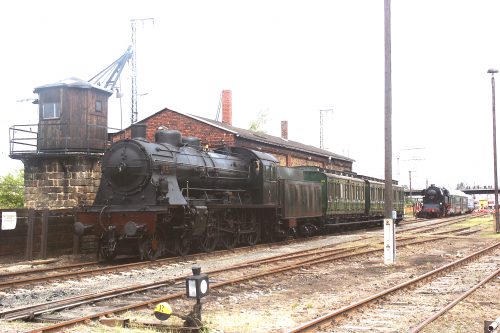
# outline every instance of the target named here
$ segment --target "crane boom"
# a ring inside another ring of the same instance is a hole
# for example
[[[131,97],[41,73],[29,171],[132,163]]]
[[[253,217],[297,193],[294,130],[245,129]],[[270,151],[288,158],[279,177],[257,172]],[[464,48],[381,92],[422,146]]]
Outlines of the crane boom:
[[[102,87],[109,90],[113,90],[119,78],[124,67],[128,60],[132,58],[133,55],[132,46],[129,46],[124,54],[107,67],[101,71],[93,77],[88,81],[94,84]]]

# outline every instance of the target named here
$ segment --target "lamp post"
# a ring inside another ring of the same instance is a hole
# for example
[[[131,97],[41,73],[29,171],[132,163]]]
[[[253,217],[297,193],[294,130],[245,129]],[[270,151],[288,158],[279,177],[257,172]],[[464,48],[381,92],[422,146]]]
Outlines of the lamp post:
[[[497,165],[497,159],[496,136],[496,123],[495,100],[495,79],[494,74],[498,73],[498,69],[490,69],[486,72],[491,75],[492,99],[493,130],[493,134],[494,168],[494,180],[495,214],[495,232],[500,234],[500,223],[498,201],[498,188]]]
[[[416,216],[415,215],[415,207],[412,196],[412,172],[413,171],[409,170],[409,189],[410,201],[412,205],[412,217]]]

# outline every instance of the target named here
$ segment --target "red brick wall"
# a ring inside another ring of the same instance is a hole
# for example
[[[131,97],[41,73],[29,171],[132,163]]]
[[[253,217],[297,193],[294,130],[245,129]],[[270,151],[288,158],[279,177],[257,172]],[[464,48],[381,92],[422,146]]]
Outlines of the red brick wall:
[[[230,146],[234,145],[264,152],[274,155],[280,161],[280,165],[288,166],[311,165],[329,168],[336,170],[352,171],[352,163],[347,161],[335,160],[329,161],[328,158],[305,153],[291,149],[281,148],[276,146],[235,137],[233,134],[213,126],[176,112],[168,110],[165,110],[140,122],[147,125],[147,139],[151,141],[154,139],[154,134],[157,129],[162,126],[168,129],[179,130],[183,136],[194,136],[200,138],[203,146],[207,145],[211,148],[226,145]],[[125,133],[125,137],[130,137],[130,128]],[[115,135],[114,142],[117,137]]]
[[[232,91],[230,90],[223,90],[222,93],[222,122],[227,124],[232,125]]]
[[[288,140],[288,121],[281,121],[281,138]]]
[[[154,134],[159,127],[162,126],[167,129],[177,130],[181,132],[182,136],[192,136],[200,138],[203,146],[208,145],[211,147],[219,147],[225,145],[234,145],[235,140],[234,135],[230,133],[184,115],[173,111],[166,110],[155,115],[139,123],[147,124],[147,139],[150,141],[154,141]],[[130,138],[130,129],[126,129],[125,137]]]

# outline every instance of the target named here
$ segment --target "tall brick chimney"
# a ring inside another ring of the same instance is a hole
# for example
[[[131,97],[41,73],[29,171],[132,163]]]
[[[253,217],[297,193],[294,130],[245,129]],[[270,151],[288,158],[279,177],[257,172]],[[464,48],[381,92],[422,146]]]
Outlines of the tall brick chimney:
[[[287,140],[288,140],[288,122],[286,121],[281,121],[281,138]]]
[[[223,90],[222,93],[222,122],[228,124],[228,125],[232,125],[232,91],[230,90]]]

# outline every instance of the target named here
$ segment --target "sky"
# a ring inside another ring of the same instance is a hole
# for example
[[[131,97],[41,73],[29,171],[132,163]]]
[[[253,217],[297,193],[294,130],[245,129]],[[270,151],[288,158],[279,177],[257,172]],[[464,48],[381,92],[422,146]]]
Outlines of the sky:
[[[164,108],[214,119],[217,113],[220,93],[223,89],[233,90],[233,125],[247,129],[260,113],[267,116],[262,130],[279,137],[281,120],[288,120],[289,139],[319,147],[320,110],[333,109],[324,119],[324,145],[327,150],[354,159],[353,171],[378,178],[384,178],[384,0],[344,0],[164,1],[40,1],[0,2],[1,51],[0,56],[0,93],[3,101],[2,120],[0,126],[0,176],[21,168],[23,163],[9,158],[9,126],[38,123],[37,107],[27,100],[37,97],[32,91],[35,87],[74,77],[88,80],[124,53],[131,41],[131,19],[155,19],[136,23],[138,107],[138,118],[142,119]],[[500,68],[500,0],[392,0],[392,146],[393,175],[402,185],[409,185],[411,173],[412,188],[421,188],[431,183],[452,188],[462,182],[468,185],[493,185],[492,91],[488,68]],[[109,126],[114,128],[127,127],[130,123],[130,68],[126,67],[121,77],[122,103],[114,96],[110,97]]]

